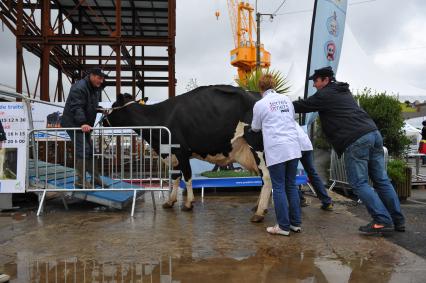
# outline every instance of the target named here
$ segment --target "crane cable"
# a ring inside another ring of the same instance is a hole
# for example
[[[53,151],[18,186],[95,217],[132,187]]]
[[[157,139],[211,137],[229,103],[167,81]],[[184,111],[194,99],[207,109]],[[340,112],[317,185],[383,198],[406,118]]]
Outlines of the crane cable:
[[[272,12],[271,20],[276,16],[279,11],[283,6],[285,4],[286,0],[283,0],[283,1],[273,13]],[[275,28],[273,32],[272,39],[274,39],[277,28],[278,25],[275,25]]]
[[[274,16],[277,14],[284,4],[285,4],[286,0],[283,0],[282,2],[278,7],[272,14]]]

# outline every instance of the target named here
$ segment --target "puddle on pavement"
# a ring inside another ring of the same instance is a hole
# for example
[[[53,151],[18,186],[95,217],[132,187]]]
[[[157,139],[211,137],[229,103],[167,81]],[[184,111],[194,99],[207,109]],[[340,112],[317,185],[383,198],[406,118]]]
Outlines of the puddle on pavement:
[[[77,258],[69,258],[61,260],[48,260],[43,261],[33,259],[24,254],[18,254],[18,260],[5,265],[1,268],[12,277],[10,283],[19,282],[138,282],[157,282],[161,283],[196,282],[208,283],[213,282],[245,282],[249,283],[266,282],[365,282],[381,283],[390,281],[394,266],[365,259],[356,258],[346,261],[334,257],[317,257],[311,250],[292,255],[275,254],[269,250],[262,250],[252,256],[236,258],[211,258],[201,259],[164,257],[142,262],[100,262],[92,260],[81,260]]]

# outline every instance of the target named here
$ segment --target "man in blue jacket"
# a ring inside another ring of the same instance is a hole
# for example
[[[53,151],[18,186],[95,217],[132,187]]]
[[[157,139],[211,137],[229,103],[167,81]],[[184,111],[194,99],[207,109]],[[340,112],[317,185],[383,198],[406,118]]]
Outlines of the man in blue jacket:
[[[366,206],[369,213],[373,219],[370,223],[359,228],[360,232],[368,233],[387,232],[395,230],[405,232],[405,220],[401,210],[399,200],[390,182],[385,169],[383,146],[383,139],[374,122],[365,111],[358,106],[350,91],[347,83],[336,82],[331,66],[316,70],[309,79],[314,81],[314,87],[318,90],[315,94],[304,100],[293,102],[296,113],[318,112],[320,118],[323,131],[327,139],[340,157],[343,153],[348,181],[354,192]],[[369,176],[374,184],[374,189],[368,184]]]
[[[96,162],[92,162],[93,158],[93,146],[90,137],[90,133],[95,122],[96,118],[98,105],[101,97],[102,88],[106,74],[99,68],[93,68],[86,77],[72,85],[70,92],[67,98],[61,122],[61,127],[76,127],[81,128],[81,131],[66,131],[75,145],[75,155],[76,175],[75,186],[79,188],[93,188],[92,184],[85,180],[85,171],[88,171],[94,179],[94,184],[101,186],[103,185],[102,179],[100,178]]]

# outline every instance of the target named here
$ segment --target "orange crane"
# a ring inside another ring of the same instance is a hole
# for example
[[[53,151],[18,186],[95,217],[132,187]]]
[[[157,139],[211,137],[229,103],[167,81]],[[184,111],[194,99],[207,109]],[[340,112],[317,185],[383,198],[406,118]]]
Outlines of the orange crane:
[[[256,27],[255,22],[253,19],[253,14],[254,8],[249,3],[235,0],[227,0],[228,7],[234,41],[235,47],[230,53],[231,57],[231,65],[238,68],[238,75],[240,80],[245,81],[247,75],[256,69],[256,41],[252,38],[256,33]],[[260,44],[260,68],[268,68],[270,65],[270,53],[264,49],[263,44]],[[216,17],[219,16],[218,12],[215,13]]]

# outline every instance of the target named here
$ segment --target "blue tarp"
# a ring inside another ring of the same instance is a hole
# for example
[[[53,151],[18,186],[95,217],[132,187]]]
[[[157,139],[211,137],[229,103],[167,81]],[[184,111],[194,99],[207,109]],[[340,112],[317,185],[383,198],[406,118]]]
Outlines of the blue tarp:
[[[199,175],[203,172],[211,170],[215,165],[199,160],[195,159],[191,159],[190,161],[193,174],[192,175],[192,184],[193,188],[197,188],[220,187],[251,187],[262,186],[262,181],[261,177],[257,176],[249,177],[240,177],[218,178],[209,178]],[[298,175],[296,178],[296,184],[300,185],[308,183],[306,175]],[[186,188],[185,184],[181,179],[180,186],[182,188]],[[235,166],[239,166],[239,164],[234,164]]]

